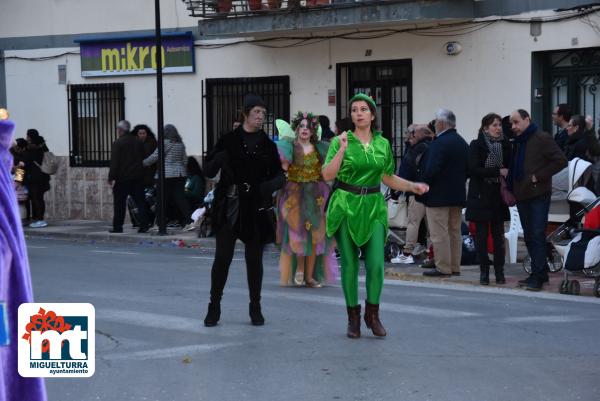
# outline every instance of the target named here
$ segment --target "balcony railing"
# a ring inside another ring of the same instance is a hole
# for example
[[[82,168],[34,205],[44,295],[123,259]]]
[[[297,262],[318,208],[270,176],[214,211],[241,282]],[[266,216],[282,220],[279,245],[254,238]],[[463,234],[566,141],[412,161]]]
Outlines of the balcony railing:
[[[217,19],[243,17],[257,15],[293,13],[301,11],[307,12],[332,8],[342,8],[353,7],[360,5],[394,2],[389,0],[277,0],[182,0],[187,4],[187,8],[190,12],[190,16],[197,17],[204,19]]]

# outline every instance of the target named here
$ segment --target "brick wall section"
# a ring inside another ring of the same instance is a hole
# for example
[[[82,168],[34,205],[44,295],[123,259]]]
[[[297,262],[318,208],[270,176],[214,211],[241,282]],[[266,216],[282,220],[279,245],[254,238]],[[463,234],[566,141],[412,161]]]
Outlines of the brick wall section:
[[[51,219],[77,219],[111,221],[113,212],[113,199],[111,187],[107,184],[108,168],[81,168],[69,167],[69,158],[63,155],[60,159],[60,166],[57,174],[51,177],[51,189],[45,194],[46,206],[46,218]]]

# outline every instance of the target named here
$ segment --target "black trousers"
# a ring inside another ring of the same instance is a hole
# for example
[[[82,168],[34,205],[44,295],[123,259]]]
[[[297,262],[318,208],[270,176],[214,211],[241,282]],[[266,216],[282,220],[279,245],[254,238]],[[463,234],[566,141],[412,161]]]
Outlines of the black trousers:
[[[186,177],[179,177],[175,178],[165,178],[165,204],[168,205],[175,206],[179,213],[166,213],[167,217],[171,215],[176,216],[181,216],[182,222],[184,225],[192,222],[190,207],[188,202],[185,197],[185,187]]]
[[[29,198],[31,202],[32,214],[32,219],[35,221],[43,220],[45,213],[45,207],[44,194],[47,190],[44,190],[43,186],[33,184],[28,187],[29,194]]]
[[[114,212],[113,217],[113,229],[122,229],[124,222],[126,211],[126,206],[127,196],[131,196],[137,207],[140,220],[140,227],[144,227],[148,224],[146,208],[144,198],[144,187],[142,179],[138,180],[115,181],[113,188],[113,208]]]
[[[237,236],[226,226],[220,228],[216,236],[216,251],[211,273],[211,302],[216,303],[220,302],[227,279],[230,266],[233,258]],[[254,242],[246,242],[245,247],[245,256],[250,302],[260,302],[263,273],[263,253],[264,245],[258,241]]]
[[[488,227],[491,232],[493,241],[494,253],[494,259],[493,266],[496,268],[500,268],[504,267],[505,261],[504,236],[504,221],[495,220],[487,222],[476,222],[476,236],[475,240],[480,266],[485,267],[490,267],[487,249]]]

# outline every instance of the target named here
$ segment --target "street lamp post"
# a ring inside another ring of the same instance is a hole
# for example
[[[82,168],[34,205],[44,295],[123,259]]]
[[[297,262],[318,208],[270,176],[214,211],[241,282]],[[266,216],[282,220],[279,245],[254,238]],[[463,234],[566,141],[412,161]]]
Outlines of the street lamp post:
[[[159,235],[166,235],[165,212],[164,185],[165,180],[164,155],[164,139],[163,106],[162,75],[162,44],[160,14],[160,0],[155,0],[155,46],[156,69],[157,99],[157,125],[158,147],[158,213],[157,215],[158,219]]]

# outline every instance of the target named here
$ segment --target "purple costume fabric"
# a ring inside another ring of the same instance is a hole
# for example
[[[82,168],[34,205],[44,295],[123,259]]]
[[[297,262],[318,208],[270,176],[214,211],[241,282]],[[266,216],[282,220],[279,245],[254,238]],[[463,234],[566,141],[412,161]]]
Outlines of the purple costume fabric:
[[[9,151],[12,141],[12,134],[14,130],[14,124],[9,120],[0,120],[0,302],[6,303],[8,315],[9,335],[10,344],[6,347],[0,346],[0,401],[46,401],[43,378],[24,378],[19,375],[17,362],[18,352],[17,344],[19,340],[17,334],[18,308],[21,303],[33,302],[33,298],[28,261],[13,181],[10,172],[12,165],[12,157]]]

